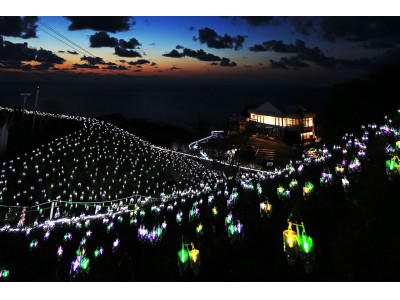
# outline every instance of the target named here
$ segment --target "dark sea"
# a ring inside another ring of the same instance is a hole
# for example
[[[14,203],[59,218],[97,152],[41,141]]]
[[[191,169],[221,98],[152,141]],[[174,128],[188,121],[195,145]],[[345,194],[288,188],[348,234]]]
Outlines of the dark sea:
[[[156,122],[172,124],[188,128],[200,123],[208,123],[214,129],[221,127],[232,115],[239,114],[249,106],[263,103],[269,101],[274,104],[301,104],[310,111],[316,111],[321,104],[327,101],[330,91],[329,87],[305,87],[245,85],[233,85],[223,84],[219,85],[205,84],[152,84],[140,83],[136,84],[118,83],[109,84],[105,83],[88,84],[84,82],[61,84],[46,82],[40,84],[38,109],[44,111],[89,116],[99,116],[115,113],[119,113],[127,118],[144,119]],[[33,93],[28,98],[26,108],[33,109],[36,95],[36,88],[37,84],[28,82],[0,82],[0,87],[2,91],[0,95],[0,104],[5,104],[22,106],[23,98],[19,93],[26,92]]]

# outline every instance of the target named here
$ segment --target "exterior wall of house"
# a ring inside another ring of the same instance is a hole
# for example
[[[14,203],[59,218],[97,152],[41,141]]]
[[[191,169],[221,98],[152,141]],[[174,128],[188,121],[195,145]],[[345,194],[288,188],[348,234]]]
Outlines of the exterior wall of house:
[[[284,117],[284,118],[269,116],[261,115],[253,113],[250,113],[250,120],[259,123],[278,127],[283,128],[288,131],[294,131],[299,132],[299,136],[300,140],[305,140],[310,139],[314,137],[314,122],[312,117],[298,118],[294,118]]]

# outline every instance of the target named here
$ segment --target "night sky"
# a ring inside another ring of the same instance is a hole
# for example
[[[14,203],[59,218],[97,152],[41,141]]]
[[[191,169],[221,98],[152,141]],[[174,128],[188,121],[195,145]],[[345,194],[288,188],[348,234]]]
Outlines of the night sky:
[[[329,86],[334,83],[361,77],[383,64],[399,61],[400,17],[145,17],[136,17],[0,17],[0,33],[2,41],[0,51],[0,65],[2,76],[12,72],[52,74],[61,74],[65,77],[91,73],[112,79],[111,75],[121,75],[139,78],[182,78],[195,82],[205,80],[212,82],[245,83],[283,85],[320,85]]]

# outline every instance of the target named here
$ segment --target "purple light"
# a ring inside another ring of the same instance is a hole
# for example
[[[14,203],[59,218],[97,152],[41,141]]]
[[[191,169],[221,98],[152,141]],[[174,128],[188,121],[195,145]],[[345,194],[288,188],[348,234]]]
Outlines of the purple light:
[[[242,232],[243,226],[240,222],[241,221],[238,221],[237,228],[239,234]]]
[[[79,267],[80,263],[80,257],[78,256],[75,261],[73,261],[72,265],[72,269],[75,273]]]

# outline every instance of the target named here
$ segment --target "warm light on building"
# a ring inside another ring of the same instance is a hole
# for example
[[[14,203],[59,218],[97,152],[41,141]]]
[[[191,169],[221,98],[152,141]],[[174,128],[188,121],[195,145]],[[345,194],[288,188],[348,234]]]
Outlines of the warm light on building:
[[[259,126],[272,131],[278,131],[282,137],[287,132],[298,132],[300,141],[308,140],[314,138],[314,120],[315,114],[306,111],[305,108],[300,105],[292,106],[294,105],[285,106],[281,111],[269,102],[267,102],[254,109],[250,110],[249,109],[250,117],[249,121],[256,123]]]

